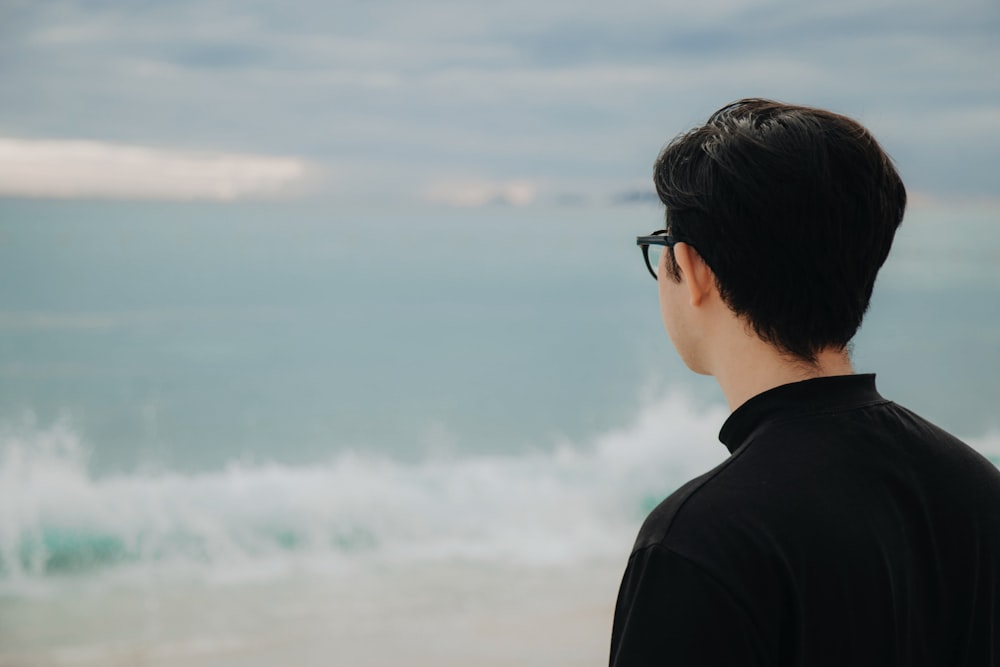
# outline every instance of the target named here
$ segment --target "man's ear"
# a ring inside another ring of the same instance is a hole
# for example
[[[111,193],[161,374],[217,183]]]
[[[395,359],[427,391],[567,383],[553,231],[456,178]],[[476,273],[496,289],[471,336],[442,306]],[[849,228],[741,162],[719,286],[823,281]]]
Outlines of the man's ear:
[[[708,296],[717,289],[714,274],[695,248],[686,243],[681,242],[674,245],[673,251],[675,260],[682,273],[684,283],[688,288],[691,306],[700,306]]]

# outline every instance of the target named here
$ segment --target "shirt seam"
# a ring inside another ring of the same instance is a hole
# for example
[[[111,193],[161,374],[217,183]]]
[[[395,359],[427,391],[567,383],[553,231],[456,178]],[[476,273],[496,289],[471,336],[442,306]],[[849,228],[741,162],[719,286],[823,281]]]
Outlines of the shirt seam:
[[[743,447],[739,447],[736,451],[732,452],[728,458],[717,466],[712,470],[705,474],[695,488],[690,491],[670,514],[668,523],[658,541],[644,546],[633,552],[633,554],[646,548],[658,545],[669,536],[676,518],[685,507],[687,503],[707,485],[737,460],[742,454]]]

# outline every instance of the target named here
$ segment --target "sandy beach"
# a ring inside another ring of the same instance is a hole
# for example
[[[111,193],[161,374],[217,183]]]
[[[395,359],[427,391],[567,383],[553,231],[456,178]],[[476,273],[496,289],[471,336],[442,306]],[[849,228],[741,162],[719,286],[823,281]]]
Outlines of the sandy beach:
[[[78,581],[52,595],[42,593],[0,603],[0,664],[4,667],[38,667],[50,665],[141,667],[193,666],[338,665],[357,667],[455,665],[600,665],[606,662],[614,601],[623,564],[604,561],[581,566],[493,566],[480,563],[441,563],[394,568],[385,564],[326,574],[290,573],[253,582],[136,580],[116,582]]]

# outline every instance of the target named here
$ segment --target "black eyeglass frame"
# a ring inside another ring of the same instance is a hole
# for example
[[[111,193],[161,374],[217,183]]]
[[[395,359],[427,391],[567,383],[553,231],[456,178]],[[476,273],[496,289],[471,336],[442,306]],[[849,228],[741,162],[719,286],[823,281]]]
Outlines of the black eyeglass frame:
[[[647,268],[654,279],[658,280],[657,274],[649,259],[649,245],[659,245],[671,248],[681,240],[669,234],[669,230],[664,229],[656,231],[651,235],[643,236],[638,236],[636,240],[637,245],[641,247]]]

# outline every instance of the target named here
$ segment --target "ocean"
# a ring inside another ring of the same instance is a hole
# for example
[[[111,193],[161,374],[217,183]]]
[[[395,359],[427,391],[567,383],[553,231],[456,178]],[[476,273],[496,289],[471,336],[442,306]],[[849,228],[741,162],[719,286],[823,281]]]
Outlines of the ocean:
[[[155,203],[0,199],[0,579],[0,665],[597,665],[606,663],[616,586],[644,513],[683,482],[725,459],[716,435],[728,412],[713,380],[689,374],[674,354],[660,324],[656,292],[633,239],[663,226],[655,205],[454,208],[344,208],[328,202]],[[1000,211],[984,203],[919,201],[907,215],[852,353],[858,372],[876,372],[882,393],[958,434],[1000,466]]]

